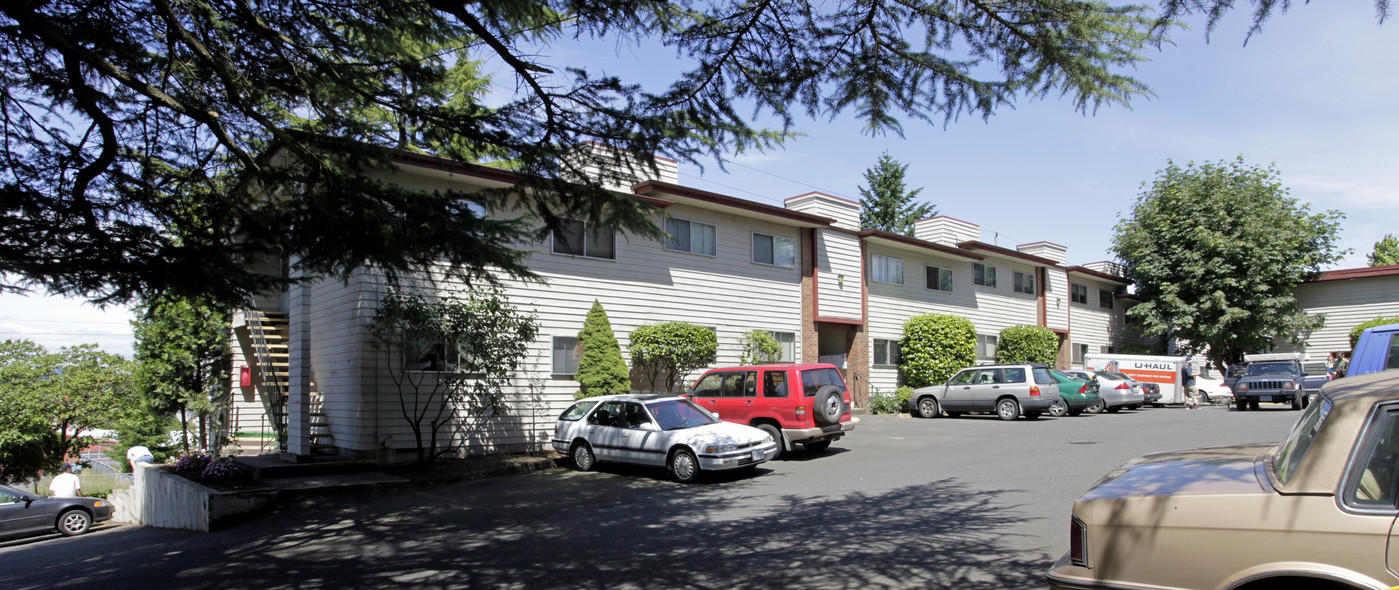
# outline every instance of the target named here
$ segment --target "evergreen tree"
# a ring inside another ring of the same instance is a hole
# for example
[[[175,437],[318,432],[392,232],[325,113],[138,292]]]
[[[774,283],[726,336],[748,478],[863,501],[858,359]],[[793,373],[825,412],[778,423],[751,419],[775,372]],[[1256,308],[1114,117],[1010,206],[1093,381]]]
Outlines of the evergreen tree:
[[[875,229],[911,236],[915,221],[937,215],[937,210],[933,204],[915,202],[916,198],[923,188],[907,191],[904,178],[908,165],[897,161],[884,152],[876,164],[865,171],[864,177],[868,186],[860,186],[861,202],[861,229]]]
[[[231,355],[228,332],[230,319],[227,308],[212,301],[162,295],[148,298],[136,309],[138,319],[132,322],[137,366],[135,377],[137,393],[153,419],[134,419],[126,421],[137,436],[143,435],[142,429],[160,424],[162,418],[177,417],[180,423],[182,451],[217,450],[230,435],[226,421],[231,399],[227,389],[231,366]]]
[[[621,353],[619,344],[603,306],[596,300],[587,314],[583,328],[577,336],[581,352],[575,377],[580,386],[580,391],[575,397],[583,397],[627,393],[631,388],[628,368]]]
[[[1368,262],[1369,266],[1376,266],[1399,265],[1399,239],[1390,234],[1386,234],[1383,238],[1375,243],[1373,250],[1368,256]]]

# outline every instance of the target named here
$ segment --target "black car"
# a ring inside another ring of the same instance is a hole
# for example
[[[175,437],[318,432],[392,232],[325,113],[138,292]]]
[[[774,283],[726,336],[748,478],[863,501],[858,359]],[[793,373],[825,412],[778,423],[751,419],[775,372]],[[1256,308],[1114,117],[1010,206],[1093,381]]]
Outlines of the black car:
[[[107,500],[83,497],[49,497],[37,496],[11,487],[0,485],[0,537],[9,537],[39,532],[57,531],[66,536],[80,535],[88,531],[93,524],[111,519],[115,513],[112,504]]]

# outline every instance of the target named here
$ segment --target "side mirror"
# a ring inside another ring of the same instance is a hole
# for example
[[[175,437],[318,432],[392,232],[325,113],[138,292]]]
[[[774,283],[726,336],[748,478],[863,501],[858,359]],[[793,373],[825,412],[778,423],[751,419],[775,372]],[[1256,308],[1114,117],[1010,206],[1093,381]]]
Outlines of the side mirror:
[[[655,432],[659,432],[660,430],[659,426],[653,422],[646,422],[641,424],[637,427],[639,430]]]

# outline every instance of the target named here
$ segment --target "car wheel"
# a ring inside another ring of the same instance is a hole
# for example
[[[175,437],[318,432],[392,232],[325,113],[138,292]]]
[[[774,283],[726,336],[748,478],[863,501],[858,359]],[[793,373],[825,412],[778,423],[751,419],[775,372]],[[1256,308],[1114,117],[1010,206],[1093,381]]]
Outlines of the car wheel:
[[[1200,403],[1207,405],[1211,405],[1213,402],[1209,395],[1204,391],[1199,392]]]
[[[820,425],[831,425],[838,424],[841,418],[846,411],[842,393],[838,388],[832,385],[826,385],[818,390],[814,399],[813,410],[815,421]]]
[[[818,452],[826,450],[830,445],[832,441],[830,439],[817,442],[802,443],[805,449],[812,452]]]
[[[1020,412],[1019,405],[1017,401],[1011,398],[1006,398],[1001,400],[997,404],[996,409],[1000,419],[1009,421],[1014,420],[1019,416]]]
[[[1301,395],[1294,395],[1292,399],[1291,405],[1291,409],[1295,411],[1301,410],[1303,406],[1302,399]]]
[[[1259,409],[1259,402],[1257,401],[1252,401],[1252,400],[1248,402],[1249,410],[1253,410],[1255,411]]]
[[[592,470],[595,466],[596,462],[594,454],[589,445],[584,442],[576,442],[572,448],[570,454],[577,469],[584,472]]]
[[[1104,404],[1100,398],[1092,404],[1086,408],[1086,411],[1091,414],[1098,414],[1102,413],[1105,409]]]
[[[1054,417],[1062,417],[1070,413],[1066,403],[1061,399],[1049,408],[1048,413]]]
[[[1119,412],[1122,408],[1122,406],[1112,406],[1104,408],[1107,413],[1115,413]]]
[[[1247,401],[1237,400],[1235,401],[1236,411],[1245,411],[1247,407]]]
[[[780,458],[785,455],[785,437],[777,427],[770,424],[762,423],[754,426],[764,432],[777,444],[777,450],[773,457],[773,461]]]
[[[59,515],[56,526],[59,532],[66,536],[76,536],[85,533],[90,529],[91,523],[91,518],[85,511],[78,509],[71,509]]]
[[[680,483],[694,483],[699,478],[700,472],[699,464],[694,454],[686,448],[673,451],[668,462],[668,468],[673,478]]]
[[[918,415],[922,418],[928,419],[940,416],[940,409],[937,400],[931,396],[920,398],[917,405]]]

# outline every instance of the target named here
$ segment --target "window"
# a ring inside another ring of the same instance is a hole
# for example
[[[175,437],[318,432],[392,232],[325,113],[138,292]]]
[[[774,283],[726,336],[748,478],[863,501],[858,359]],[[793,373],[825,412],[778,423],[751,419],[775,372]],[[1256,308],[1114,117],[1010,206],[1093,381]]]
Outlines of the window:
[[[1394,458],[1399,451],[1399,414],[1392,406],[1373,417],[1365,431],[1365,438],[1361,441],[1362,451],[1357,454],[1347,478],[1345,500],[1347,505],[1362,509],[1376,509],[1388,512],[1394,512],[1396,492],[1399,488],[1399,475]]]
[[[998,336],[977,334],[977,359],[994,359],[995,357]]]
[[[610,228],[596,228],[591,224],[577,220],[567,222],[561,232],[554,232],[552,250],[555,254],[561,254],[615,260],[615,231]]]
[[[795,334],[791,332],[786,332],[768,331],[781,345],[782,351],[778,362],[795,362]]]
[[[1099,289],[1099,307],[1113,309],[1114,301],[1115,296],[1113,291]]]
[[[1089,345],[1085,344],[1072,344],[1072,363],[1079,364],[1081,365],[1084,361],[1089,349]]]
[[[769,370],[764,372],[763,380],[764,382],[763,397],[786,398],[789,392],[787,385],[787,374],[786,370],[780,371]]]
[[[757,383],[757,371],[733,372],[724,374],[720,393],[720,397],[756,397]]]
[[[474,365],[469,345],[465,342],[460,342],[454,345],[446,341],[436,334],[430,336],[408,331],[403,336],[403,359],[405,369],[411,371],[438,372],[466,372]]]
[[[1088,290],[1086,286],[1074,284],[1075,285],[1071,285],[1071,301],[1075,303],[1087,305],[1088,301]]]
[[[578,368],[577,345],[577,338],[570,336],[555,336],[552,340],[552,373],[558,375],[571,375],[576,373]]]
[[[752,259],[754,263],[766,264],[791,268],[796,268],[796,243],[794,239],[763,234],[754,232],[752,239]]]
[[[935,290],[947,292],[951,292],[953,288],[952,270],[931,266],[926,266],[926,288],[930,290]]]
[[[1002,383],[1024,383],[1026,379],[1025,369],[1016,367],[1018,368],[1007,368],[1002,371]]]
[[[821,388],[827,385],[835,386],[843,393],[847,390],[843,379],[838,369],[832,368],[820,368],[816,369],[809,369],[801,372],[801,378],[805,397],[814,397]]]
[[[893,366],[900,364],[899,347],[899,341],[891,339],[875,339],[874,343],[873,364]]]
[[[994,288],[996,285],[996,271],[995,267],[986,265],[979,263],[973,263],[973,280],[974,284]]]
[[[900,259],[874,254],[871,262],[872,270],[872,279],[877,282],[896,284],[903,285],[903,261]]]
[[[668,218],[666,222],[666,231],[669,235],[666,242],[666,249],[712,256],[716,255],[716,226],[682,219]]]
[[[1029,273],[1013,272],[1013,287],[1015,292],[1028,294],[1032,295],[1036,293],[1035,275]]]

